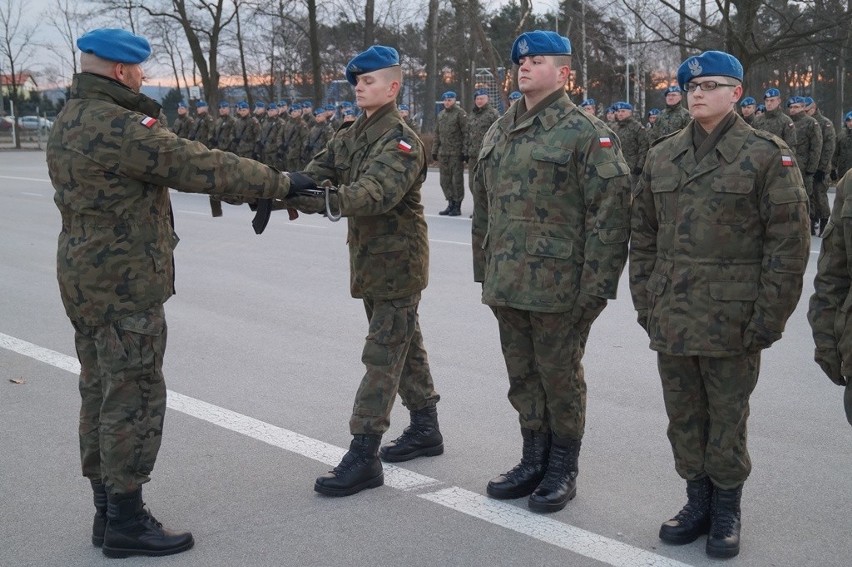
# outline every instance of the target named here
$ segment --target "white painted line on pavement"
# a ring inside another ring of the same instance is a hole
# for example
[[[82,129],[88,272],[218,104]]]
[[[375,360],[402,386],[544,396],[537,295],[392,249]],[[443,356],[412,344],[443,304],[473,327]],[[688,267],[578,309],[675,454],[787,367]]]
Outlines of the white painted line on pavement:
[[[463,246],[470,247],[472,243],[468,242],[451,241],[434,239],[429,239],[430,242],[449,244],[461,245]]]
[[[39,193],[27,192],[20,192],[21,195],[24,195],[38,197],[42,197],[43,195]]]
[[[452,487],[417,495],[421,498],[467,515],[562,548],[574,553],[617,567],[691,567],[684,563],[661,556],[634,546],[581,529],[529,511],[452,485]],[[333,466],[338,463],[347,450],[206,402],[168,390],[167,405],[171,409],[285,450]],[[0,347],[75,374],[80,374],[79,360],[67,355],[0,333]],[[431,489],[444,483],[437,480],[394,465],[383,464],[386,486],[404,491]]]
[[[4,176],[0,176],[0,179],[18,180],[25,181],[32,181],[39,182],[50,183],[52,182],[48,179],[30,178],[24,177]]]

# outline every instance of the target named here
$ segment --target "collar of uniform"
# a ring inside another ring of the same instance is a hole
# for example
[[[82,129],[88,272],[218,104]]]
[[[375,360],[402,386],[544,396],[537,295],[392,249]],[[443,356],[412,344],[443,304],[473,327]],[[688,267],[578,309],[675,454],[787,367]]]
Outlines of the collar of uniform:
[[[718,144],[715,149],[727,163],[732,163],[736,158],[746,141],[748,136],[752,129],[738,114],[734,123],[731,127],[724,135],[724,143]],[[671,161],[674,161],[693,147],[692,121],[687,126],[671,137],[674,145],[670,153],[671,157]]]
[[[545,130],[549,130],[559,123],[562,118],[576,108],[564,90],[557,90],[546,98],[532,109],[525,111],[523,116],[516,116],[520,111],[521,105],[517,103],[512,106],[514,113],[512,117],[512,122],[522,117],[523,120],[511,126],[510,122],[511,129],[526,128],[532,121],[537,119],[541,125]]]
[[[391,102],[379,108],[369,118],[365,114],[358,118],[355,123],[356,131],[358,134],[363,133],[366,137],[367,141],[371,144],[380,138],[388,129],[401,120],[401,118],[397,109],[395,103]],[[360,119],[364,121],[359,124]]]
[[[86,98],[103,100],[112,102],[129,110],[142,113],[157,118],[160,113],[161,107],[157,102],[143,94],[136,93],[126,86],[119,82],[104,76],[91,73],[79,73],[73,76],[71,91],[71,98]]]

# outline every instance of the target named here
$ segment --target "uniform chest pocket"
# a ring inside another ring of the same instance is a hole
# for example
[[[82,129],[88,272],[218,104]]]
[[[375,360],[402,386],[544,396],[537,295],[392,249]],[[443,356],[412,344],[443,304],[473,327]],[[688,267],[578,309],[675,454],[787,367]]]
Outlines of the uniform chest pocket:
[[[660,224],[674,223],[676,218],[677,190],[680,184],[680,176],[660,176],[654,177],[650,185],[650,189],[653,194],[657,215],[657,219]]]
[[[485,179],[485,173],[487,169],[491,164],[489,164],[489,158],[495,146],[493,143],[488,145],[483,145],[478,154],[476,162],[474,166],[474,174],[474,180]]]
[[[565,190],[567,184],[572,153],[571,149],[555,146],[538,145],[533,147],[530,154],[532,159],[528,176],[529,187],[532,192],[547,196],[554,195]]]
[[[741,175],[721,175],[714,178],[711,186],[713,191],[708,208],[711,222],[728,225],[741,225],[754,216],[757,210],[756,203],[753,202],[754,177],[745,176]]]

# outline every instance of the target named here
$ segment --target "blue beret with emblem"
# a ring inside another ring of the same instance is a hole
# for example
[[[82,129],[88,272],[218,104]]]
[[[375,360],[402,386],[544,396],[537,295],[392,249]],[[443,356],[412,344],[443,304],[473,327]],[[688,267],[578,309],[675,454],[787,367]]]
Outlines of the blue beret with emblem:
[[[787,100],[786,105],[788,108],[795,104],[805,104],[805,100],[804,97],[798,96],[792,96]]]
[[[756,100],[752,97],[748,96],[750,97],[746,97],[740,102],[740,106],[742,107],[756,105]]]
[[[657,108],[652,108],[648,111],[648,115],[651,116],[656,116],[660,114],[660,110]]]
[[[245,101],[240,101],[235,105],[237,109],[241,110],[244,109],[248,109],[249,107],[248,103]]]
[[[308,100],[303,102],[302,105],[303,108],[312,108],[313,106],[312,101]]]
[[[511,54],[511,59],[514,64],[519,64],[520,58],[529,56],[548,55],[571,55],[572,53],[570,41],[565,37],[561,36],[556,32],[540,30],[535,30],[530,32],[526,32],[517,37],[513,44]]]
[[[410,110],[409,105],[405,104],[401,104],[400,106],[399,104],[399,110],[409,111]]]
[[[848,111],[844,117],[844,121],[847,121],[852,120],[852,111]]]
[[[302,109],[302,105],[300,103],[296,102],[294,102],[294,103],[290,105],[290,110],[291,112],[295,111],[299,111]]]
[[[279,108],[285,108],[289,106],[289,102],[285,100],[280,100],[278,103]]]
[[[343,116],[353,116],[356,114],[355,113],[354,109],[350,108],[346,108],[343,112]]]
[[[806,105],[809,106],[815,103],[815,100],[811,97],[803,97]]]
[[[743,66],[737,58],[727,53],[719,51],[705,51],[699,55],[690,57],[680,65],[677,74],[678,84],[682,90],[686,90],[686,84],[692,79],[707,76],[721,76],[730,77],[742,81],[743,77]]]
[[[182,100],[177,103],[177,108],[187,108],[187,105],[185,101]]]
[[[218,105],[219,108],[229,108],[230,106],[230,104],[226,101],[220,101]]]
[[[100,28],[88,32],[78,38],[76,43],[81,52],[95,55],[106,60],[128,64],[139,64],[145,61],[151,54],[151,48],[148,40],[143,37],[122,29],[112,28]]]
[[[325,113],[325,112],[324,108],[321,106],[312,111],[315,116],[318,116]]]
[[[676,85],[672,85],[672,86],[667,87],[664,92],[664,95],[667,95],[673,93],[681,94],[682,92],[680,87]]]
[[[483,96],[483,95],[487,96],[489,94],[487,89],[481,88],[482,89],[477,89],[474,93],[474,97]]]
[[[765,91],[764,95],[764,99],[774,97],[780,97],[780,90],[776,88],[770,88]]]
[[[256,101],[254,105],[254,107],[255,109],[264,108],[266,107],[265,103],[261,101]]]
[[[766,108],[764,104],[758,104],[757,107],[756,111],[762,112],[766,112]]]
[[[512,101],[520,99],[523,95],[518,91],[512,91],[508,96],[509,100]]]
[[[582,101],[580,105],[581,107],[596,106],[596,102],[595,99],[591,98],[587,98]]]
[[[453,91],[447,91],[442,94],[442,100],[447,100],[451,98],[455,99],[456,97],[457,99],[456,93]]]
[[[334,112],[336,109],[335,105],[331,104],[327,104],[326,106],[325,104],[324,110],[327,112]]]
[[[368,49],[360,53],[350,60],[345,69],[345,75],[348,82],[354,86],[357,82],[357,76],[364,73],[368,73],[382,69],[399,65],[399,56],[397,50],[391,47],[380,45],[373,45]]]
[[[632,111],[633,107],[630,103],[622,101],[620,101],[613,104],[612,108],[617,111],[620,110],[628,110]]]
[[[340,105],[344,108],[352,108],[353,105],[351,101],[343,101]]]
[[[206,107],[209,105],[203,100],[198,100],[196,103],[196,108],[199,108]]]
[[[268,110],[277,110],[278,107],[276,103],[274,102],[270,102],[267,107]]]

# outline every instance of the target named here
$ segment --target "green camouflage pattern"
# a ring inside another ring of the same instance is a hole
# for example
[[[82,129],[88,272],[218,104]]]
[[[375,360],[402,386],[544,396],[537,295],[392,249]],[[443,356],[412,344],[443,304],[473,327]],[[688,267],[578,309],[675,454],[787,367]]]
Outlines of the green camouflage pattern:
[[[369,119],[364,114],[348,127],[340,129],[323,150],[307,165],[305,172],[320,183],[327,180],[339,189],[333,206],[348,220],[347,240],[350,258],[350,290],[353,297],[387,300],[403,298],[422,291],[428,284],[429,250],[427,228],[421,202],[421,187],[426,175],[425,150],[419,137],[405,126],[394,104],[388,104],[375,112]]]
[[[852,169],[852,129],[844,127],[837,139],[836,147],[834,153],[833,162],[838,178],[843,177],[849,169]]]
[[[662,353],[683,356],[728,357],[758,352],[779,338],[801,294],[803,274],[809,257],[810,238],[806,196],[800,171],[792,157],[792,150],[777,137],[749,127],[739,116],[714,149],[695,164],[692,126],[656,142],[651,149],[633,201],[630,259],[630,287],[639,322],[649,334],[651,348]]]
[[[632,117],[622,121],[616,121],[616,126],[614,130],[621,143],[621,149],[625,160],[632,174],[637,175],[641,172],[649,147],[648,134],[639,121]]]
[[[796,152],[797,160],[799,167],[804,175],[813,175],[819,168],[820,161],[822,154],[822,130],[818,122],[812,117],[802,112],[791,117],[795,127],[796,133],[796,144],[794,148]]]
[[[281,123],[277,117],[269,117],[267,114],[261,125],[254,151],[255,159],[274,167],[275,165],[275,154],[278,150],[275,146],[279,128]]]
[[[470,166],[472,168],[481,148],[483,138],[493,123],[499,118],[499,112],[489,104],[485,104],[482,108],[474,106],[468,117],[467,135],[464,154],[468,156]]]
[[[171,129],[174,134],[182,138],[190,139],[190,133],[194,127],[194,119],[187,114],[177,116],[177,117]]]
[[[302,157],[303,163],[309,163],[314,156],[324,149],[328,141],[330,140],[334,133],[330,125],[327,121],[321,122],[314,120],[312,125],[305,140]]]
[[[419,129],[411,117],[412,116],[406,116],[403,120],[407,127],[413,131],[416,135],[420,136],[420,131]],[[332,124],[332,131],[337,130]]]
[[[815,344],[815,359],[823,370],[835,383],[843,385],[852,374],[852,319],[849,308],[852,303],[852,237],[852,173],[847,173],[838,183],[830,220],[823,234],[814,286],[814,293],[810,298],[808,316]]]
[[[62,229],[58,237],[57,272],[62,300],[70,320],[92,326],[103,325],[163,303],[173,294],[173,250],[179,240],[173,229],[169,189],[238,199],[283,198],[290,186],[278,172],[259,163],[224,152],[207,149],[203,144],[179,138],[156,122],[147,127],[142,123],[161,109],[153,100],[96,75],[84,73],[74,76],[70,98],[56,120],[48,138],[46,155],[50,178],[55,189],[54,200],[62,216]]]
[[[216,120],[210,147],[229,152],[236,153],[235,122],[234,117],[230,115],[219,116]]]
[[[278,157],[281,169],[287,171],[301,171],[304,166],[302,159],[302,152],[304,143],[307,136],[307,128],[305,122],[299,117],[297,118],[287,117],[279,129],[278,148]]]
[[[797,146],[797,134],[795,126],[791,117],[784,113],[780,107],[771,111],[767,111],[753,121],[752,127],[756,129],[768,132],[782,139],[788,147],[795,149]]]
[[[821,178],[813,181],[813,216],[818,219],[825,219],[829,218],[831,210],[827,196],[832,166],[832,161],[837,143],[836,131],[832,123],[817,110],[813,116],[821,127],[822,135],[822,148],[818,168],[821,173]]]
[[[676,471],[685,480],[695,480],[708,475],[717,488],[732,489],[743,484],[751,472],[751,462],[747,447],[747,421],[750,412],[749,400],[758,380],[761,353],[724,357],[682,356],[671,355],[660,352],[658,356],[658,367],[662,382],[663,397],[669,421],[667,432],[673,451]]]
[[[207,113],[197,116],[189,133],[188,139],[199,142],[210,148],[211,146],[211,137],[215,127],[215,120]]]
[[[563,93],[538,112],[528,114],[518,123],[520,104],[513,104],[486,134],[474,171],[475,180],[472,237],[474,280],[483,283],[482,303],[540,312],[569,312],[584,304],[588,297],[597,298],[602,302],[616,297],[619,277],[626,263],[631,193],[628,167],[622,156],[617,137],[603,122],[579,109]],[[583,312],[576,312],[571,316],[576,322]]]
[[[79,389],[82,399],[79,423],[79,436],[83,477],[103,481],[110,495],[133,492],[150,479],[160,445],[166,408],[166,389],[162,369],[166,343],[167,329],[163,306],[158,305],[107,324],[89,326],[75,322],[75,345],[80,364]]]
[[[688,110],[680,104],[673,106],[667,106],[659,114],[653,128],[652,132],[656,139],[667,136],[684,128],[691,120]]]
[[[464,188],[464,171],[465,167],[461,157],[453,155],[440,155],[438,160],[440,175],[440,184],[445,197],[449,201],[457,201],[461,203],[465,197]]]
[[[398,392],[405,407],[412,412],[436,405],[440,398],[435,390],[419,324],[418,310],[420,292],[406,297],[390,300],[363,299],[369,327],[361,359],[367,369],[357,391],[350,421],[350,434],[382,435],[389,429],[390,415]]]
[[[447,156],[462,157],[466,150],[468,123],[467,113],[457,104],[453,104],[449,109],[445,108],[440,111],[437,118],[432,154],[440,157]]]
[[[237,117],[234,130],[235,146],[235,153],[241,157],[252,158],[256,158],[255,149],[260,132],[260,122],[252,115]]]

